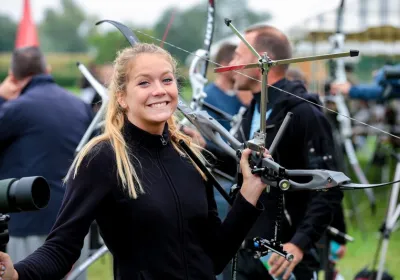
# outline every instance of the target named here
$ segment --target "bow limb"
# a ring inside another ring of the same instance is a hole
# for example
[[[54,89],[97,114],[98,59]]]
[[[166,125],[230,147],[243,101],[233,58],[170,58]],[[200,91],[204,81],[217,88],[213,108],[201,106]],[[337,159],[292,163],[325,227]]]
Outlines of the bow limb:
[[[205,34],[203,44],[203,48],[196,51],[195,56],[192,61],[189,70],[189,76],[192,89],[192,98],[190,106],[194,111],[201,110],[202,106],[207,107],[208,104],[203,101],[208,96],[204,91],[204,87],[208,80],[206,79],[209,59],[209,54],[211,47],[212,40],[214,32],[215,20],[215,4],[214,0],[208,0],[207,17],[207,21]]]
[[[400,182],[400,180],[395,180],[397,181],[385,182],[387,183],[371,184],[365,184],[351,183],[347,183],[339,185],[339,188],[343,190],[351,190],[362,189],[366,189],[382,187],[395,184]]]
[[[208,0],[208,7],[207,22],[205,36],[203,43],[203,48],[207,53],[207,57],[209,57],[211,46],[215,28],[215,1],[213,0]],[[206,59],[202,70],[202,74],[205,79],[207,75],[208,62],[210,60]]]
[[[109,23],[115,26],[125,37],[131,45],[132,46],[133,46],[137,43],[140,42],[132,30],[131,30],[126,26],[118,22],[111,20],[102,20],[96,23],[96,26],[105,22]]]

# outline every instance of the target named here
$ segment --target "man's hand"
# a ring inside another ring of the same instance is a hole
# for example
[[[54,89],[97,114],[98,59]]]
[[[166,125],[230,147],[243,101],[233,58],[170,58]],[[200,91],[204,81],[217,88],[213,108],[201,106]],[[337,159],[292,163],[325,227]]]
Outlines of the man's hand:
[[[191,137],[195,143],[203,148],[206,146],[206,141],[202,135],[196,130],[188,127],[186,126],[182,126],[181,131],[182,131],[187,135]]]
[[[343,83],[332,83],[330,86],[330,92],[333,94],[338,94],[339,92],[345,95],[348,95],[351,87],[352,86],[350,82],[347,82]]]
[[[340,245],[339,249],[335,252],[336,255],[338,259],[339,259],[343,258],[346,253],[347,249],[346,250],[346,245]]]
[[[346,253],[346,245],[340,245],[339,249],[337,250],[336,254],[338,257],[338,259],[342,259]]]
[[[293,254],[294,258],[291,263],[287,261],[287,260],[280,256],[275,253],[273,253],[271,257],[268,262],[268,263],[271,268],[269,272],[272,276],[277,277],[279,276],[287,269],[286,273],[283,276],[283,280],[287,280],[297,264],[303,259],[303,251],[298,247],[292,243],[287,243],[283,245],[283,249],[289,253]]]
[[[7,100],[12,100],[18,98],[20,94],[21,89],[18,85],[14,83],[10,75],[6,77],[6,79],[0,85],[0,97],[1,97]]]

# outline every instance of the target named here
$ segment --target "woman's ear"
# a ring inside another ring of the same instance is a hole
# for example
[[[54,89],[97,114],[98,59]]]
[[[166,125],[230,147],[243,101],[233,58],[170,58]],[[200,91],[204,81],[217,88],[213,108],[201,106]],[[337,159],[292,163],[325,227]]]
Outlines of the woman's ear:
[[[125,95],[122,93],[118,93],[117,96],[117,101],[119,104],[121,108],[126,109],[127,109],[128,105],[127,106]]]

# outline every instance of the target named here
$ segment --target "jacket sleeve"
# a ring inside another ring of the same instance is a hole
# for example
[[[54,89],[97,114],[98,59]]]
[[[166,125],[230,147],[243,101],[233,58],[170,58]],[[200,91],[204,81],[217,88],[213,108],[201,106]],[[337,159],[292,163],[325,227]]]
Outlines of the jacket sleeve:
[[[308,158],[308,169],[324,169],[335,170],[335,164],[333,161],[333,155],[334,151],[333,140],[330,126],[326,118],[321,111],[310,105],[304,105],[309,107],[298,112],[294,112],[296,125],[296,134],[303,135],[306,144],[305,151]],[[295,233],[290,242],[296,245],[303,250],[308,249],[312,244],[317,242],[330,224],[333,218],[333,214],[340,205],[343,195],[341,190],[333,188],[327,191],[314,191],[310,193],[311,197],[304,217],[297,227]]]
[[[336,210],[334,213],[333,219],[331,225],[334,228],[338,230],[343,233],[347,233],[347,231],[342,203],[336,209]],[[348,242],[343,237],[337,236],[330,236],[331,239],[342,245],[346,244]]]
[[[2,106],[6,101],[7,100],[1,97],[0,98],[0,106]]]
[[[18,100],[8,101],[0,97],[0,150],[1,152],[3,144],[9,141],[18,134],[20,117],[23,110],[19,109]]]
[[[354,99],[371,100],[375,100],[380,99],[382,94],[384,90],[381,86],[373,84],[360,84],[351,87],[349,93],[350,98]]]
[[[93,156],[88,156],[83,160],[75,178],[68,179],[65,195],[56,221],[51,231],[44,244],[28,257],[14,265],[19,275],[19,279],[28,280],[43,279],[41,280],[61,279],[69,272],[76,261],[79,258],[85,237],[93,220],[95,219],[97,211],[102,205],[104,199],[110,190],[110,174],[104,171],[108,167],[103,163],[112,161],[101,152]]]
[[[260,203],[255,207],[251,204],[238,192],[237,196],[226,218],[222,223],[218,216],[217,207],[214,197],[214,193],[212,184],[206,182],[206,188],[208,204],[208,217],[207,224],[205,228],[205,232],[206,238],[204,243],[207,252],[213,261],[215,275],[220,274],[239,249],[247,234],[261,213],[264,209],[263,205]]]

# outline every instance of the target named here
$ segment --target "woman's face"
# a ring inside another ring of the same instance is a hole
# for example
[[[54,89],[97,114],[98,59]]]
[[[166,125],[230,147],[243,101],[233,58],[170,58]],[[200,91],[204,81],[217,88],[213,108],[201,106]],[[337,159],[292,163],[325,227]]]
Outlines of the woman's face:
[[[119,104],[125,109],[128,119],[136,126],[144,130],[154,134],[161,134],[164,128],[166,122],[174,112],[177,106],[178,92],[177,83],[175,79],[172,66],[166,57],[160,54],[145,54],[138,55],[134,60],[133,65],[129,70],[128,83],[126,89],[126,94],[120,96],[118,99]]]

